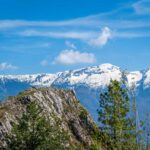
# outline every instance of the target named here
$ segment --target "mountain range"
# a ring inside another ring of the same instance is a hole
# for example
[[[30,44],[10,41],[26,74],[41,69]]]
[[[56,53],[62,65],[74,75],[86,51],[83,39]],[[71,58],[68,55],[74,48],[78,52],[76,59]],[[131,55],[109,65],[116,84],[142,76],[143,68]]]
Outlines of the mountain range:
[[[51,87],[49,86],[66,89],[71,89],[75,92],[77,97],[80,101],[83,106],[86,107],[93,117],[96,122],[97,120],[97,110],[99,106],[99,94],[106,89],[111,79],[120,81],[122,77],[122,72],[125,71],[115,65],[109,64],[101,64],[101,65],[74,70],[64,71],[65,72],[60,72],[53,74],[44,74],[22,75],[0,75],[0,98],[2,102],[6,97],[15,95],[24,90],[29,88],[30,87]],[[135,89],[136,99],[139,116],[142,119],[145,114],[150,112],[149,105],[150,107],[150,101],[149,97],[150,93],[150,69],[145,69],[147,70],[128,72],[130,71],[126,71],[126,80],[128,88],[131,89],[134,85]]]

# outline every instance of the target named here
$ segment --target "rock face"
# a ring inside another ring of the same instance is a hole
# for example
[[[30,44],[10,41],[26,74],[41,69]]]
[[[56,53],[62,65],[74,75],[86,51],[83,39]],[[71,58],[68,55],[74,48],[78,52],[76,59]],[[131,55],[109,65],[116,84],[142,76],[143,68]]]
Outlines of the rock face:
[[[0,104],[0,144],[1,146],[3,142],[4,144],[3,138],[5,133],[10,131],[12,123],[13,122],[17,120],[17,118],[21,117],[22,113],[26,110],[26,105],[31,102],[34,101],[42,108],[46,116],[47,117],[51,118],[51,116],[55,114],[55,116],[56,116],[62,120],[62,127],[66,129],[69,134],[71,135],[71,139],[70,139],[75,145],[80,143],[84,144],[87,148],[86,149],[94,142],[93,137],[93,136],[98,129],[88,113],[79,103],[73,91],[69,90],[64,90],[52,88],[32,88],[28,90],[20,93],[16,96],[14,97],[10,97],[4,102]]]
[[[102,65],[84,68],[76,70],[61,72],[54,74],[46,74],[24,75],[1,75],[0,78],[0,99],[4,99],[6,97],[11,95],[15,95],[19,92],[23,90],[33,86],[38,87],[49,87],[51,86],[59,88],[68,89],[73,89],[75,92],[82,105],[87,108],[87,109],[91,114],[96,122],[97,120],[97,113],[96,111],[99,106],[99,96],[100,92],[106,89],[111,79],[115,80],[119,80],[121,79],[122,69],[116,66],[109,64],[102,64]],[[144,114],[149,113],[150,113],[149,108],[150,102],[149,98],[150,92],[150,69],[142,71],[127,72],[127,80],[128,86],[130,89],[134,83],[136,90],[137,104],[139,112],[140,117],[142,118]]]

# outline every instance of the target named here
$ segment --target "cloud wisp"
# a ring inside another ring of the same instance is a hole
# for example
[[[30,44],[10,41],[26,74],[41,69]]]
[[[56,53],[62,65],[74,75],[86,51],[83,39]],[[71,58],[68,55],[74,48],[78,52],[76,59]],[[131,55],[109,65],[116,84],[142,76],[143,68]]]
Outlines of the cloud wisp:
[[[49,62],[46,58],[45,60],[43,60],[40,62],[41,66],[45,66],[49,65]]]
[[[84,64],[88,63],[91,64],[96,62],[96,59],[94,54],[85,52],[81,52],[73,50],[65,50],[61,52],[60,52],[58,56],[54,59],[53,64],[60,64],[67,65],[80,64]]]
[[[52,31],[53,32],[46,31],[30,30],[26,30],[22,32],[20,32],[17,34],[21,36],[32,37],[36,36],[43,37],[57,38],[74,39],[90,39],[88,38],[93,37],[95,36],[95,32],[91,32],[75,31],[64,31],[66,32]]]
[[[108,27],[104,27],[102,30],[102,31],[98,38],[90,40],[89,44],[93,46],[104,46],[108,41],[111,37],[111,31]]]
[[[91,46],[101,47],[105,45],[110,39],[117,38],[131,38],[150,37],[150,33],[145,29],[150,28],[150,20],[147,16],[147,19],[141,19],[141,15],[150,15],[150,10],[149,8],[150,4],[150,0],[140,0],[128,6],[121,7],[115,10],[109,12],[98,14],[77,18],[68,20],[58,21],[40,21],[18,20],[0,20],[0,31],[6,38],[5,34],[11,36],[21,36],[18,38],[31,37],[45,37],[59,39],[64,39],[65,41],[74,40],[79,40]],[[69,48],[75,49],[75,45],[68,42],[64,44]],[[99,31],[101,28],[101,34]],[[44,45],[45,47],[48,45]]]
[[[145,15],[145,14],[149,15],[150,13],[150,0],[141,0],[133,4],[133,7],[135,11],[138,15]]]
[[[111,38],[112,34],[110,28],[106,27],[102,28],[102,30],[100,34],[99,32],[99,36],[97,32],[90,32],[88,31],[84,32],[80,31],[70,32],[57,32],[59,31],[55,32],[56,31],[51,32],[47,32],[32,30],[20,32],[19,35],[24,36],[30,37],[35,36],[48,37],[55,38],[76,39],[82,40],[88,43],[90,44],[88,45],[97,46],[104,46],[108,41]],[[67,41],[66,40],[65,45],[68,47],[73,49],[77,49],[76,48],[74,44]]]
[[[1,64],[0,62],[0,69],[1,71],[6,70],[13,70],[18,69],[18,67],[6,62],[2,62]]]
[[[74,49],[76,49],[76,45],[73,43],[69,41],[65,41],[65,45],[69,48]]]

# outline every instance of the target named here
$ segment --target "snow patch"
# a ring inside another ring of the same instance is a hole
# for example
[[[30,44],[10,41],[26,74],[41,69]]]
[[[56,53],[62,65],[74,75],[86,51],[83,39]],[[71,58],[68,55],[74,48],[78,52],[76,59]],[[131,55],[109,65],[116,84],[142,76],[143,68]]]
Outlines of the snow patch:
[[[141,72],[139,71],[133,71],[135,72],[130,72],[127,76],[128,81],[128,85],[131,89],[132,86],[138,87],[136,86],[139,86],[139,83],[138,83],[142,78],[143,76]]]

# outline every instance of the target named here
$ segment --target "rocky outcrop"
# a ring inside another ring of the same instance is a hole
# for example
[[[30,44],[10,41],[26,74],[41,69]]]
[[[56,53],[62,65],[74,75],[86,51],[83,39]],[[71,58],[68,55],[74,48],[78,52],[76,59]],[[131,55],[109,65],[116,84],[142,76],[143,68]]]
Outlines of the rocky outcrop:
[[[52,116],[54,115],[62,121],[62,128],[66,128],[65,129],[68,133],[70,135],[70,139],[74,145],[83,143],[82,144],[84,145],[85,149],[88,149],[94,142],[94,137],[97,131],[99,133],[98,129],[89,114],[79,103],[73,91],[69,90],[64,90],[52,88],[32,88],[30,89],[25,91],[18,94],[17,96],[13,97],[9,97],[8,100],[0,104],[0,144],[4,143],[4,135],[11,130],[12,124],[12,123],[17,121],[17,119],[21,117],[22,114],[26,109],[27,104],[33,101],[37,101],[35,102],[42,108],[43,112],[44,115],[49,118],[53,121],[55,121],[55,120]]]

